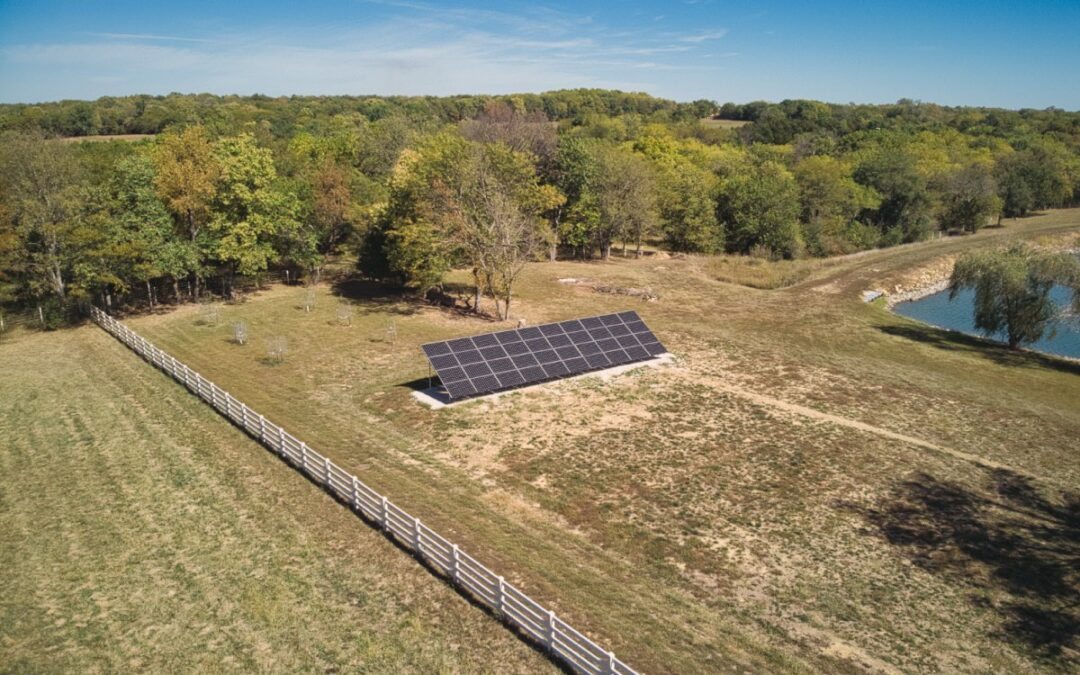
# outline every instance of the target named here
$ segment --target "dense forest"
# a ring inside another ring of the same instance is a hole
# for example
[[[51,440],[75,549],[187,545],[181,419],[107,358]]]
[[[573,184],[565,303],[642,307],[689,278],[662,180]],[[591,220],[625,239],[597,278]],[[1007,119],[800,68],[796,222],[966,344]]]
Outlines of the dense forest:
[[[438,288],[453,267],[472,270],[475,308],[489,296],[498,315],[508,315],[517,274],[529,260],[571,256],[585,258],[640,254],[648,243],[687,253],[731,253],[770,257],[828,256],[923,239],[941,232],[961,234],[1009,217],[1080,202],[1080,112],[954,108],[910,101],[887,105],[837,105],[804,100],[749,104],[677,103],[640,94],[593,89],[506,96],[394,97],[137,96],[0,107],[0,304],[40,308],[54,325],[87,300],[122,298],[136,290],[149,300],[197,301],[207,290],[231,296],[235,281],[288,265],[315,283],[329,257],[348,254],[368,278],[410,285],[422,293]],[[137,141],[69,142],[71,136],[146,134]]]

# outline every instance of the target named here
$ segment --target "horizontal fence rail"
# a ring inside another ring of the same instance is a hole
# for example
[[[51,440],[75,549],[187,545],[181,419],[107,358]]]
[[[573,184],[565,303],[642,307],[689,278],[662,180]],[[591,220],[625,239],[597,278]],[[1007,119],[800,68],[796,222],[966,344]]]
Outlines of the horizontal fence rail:
[[[352,508],[357,513],[413,552],[455,585],[577,672],[592,675],[636,675],[634,670],[561,619],[554,613],[466,553],[453,543],[331,461],[218,386],[137,334],[98,308],[91,306],[91,318],[101,327],[151,363],[171,376],[277,455]]]

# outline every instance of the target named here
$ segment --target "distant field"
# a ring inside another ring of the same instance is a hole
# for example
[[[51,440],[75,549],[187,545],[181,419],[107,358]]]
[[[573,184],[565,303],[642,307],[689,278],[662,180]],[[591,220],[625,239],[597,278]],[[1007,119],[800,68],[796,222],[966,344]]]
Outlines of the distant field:
[[[155,134],[118,134],[116,135],[95,135],[71,137],[65,137],[58,140],[65,143],[88,142],[125,141],[139,141],[154,138]]]
[[[724,128],[737,128],[750,123],[749,121],[741,120],[734,120],[710,118],[705,118],[701,121],[703,125]]]
[[[831,260],[785,263],[702,257],[532,264],[527,270],[514,314],[530,323],[635,308],[677,357],[674,366],[637,370],[605,382],[591,377],[434,412],[410,398],[411,387],[428,375],[420,343],[496,329],[500,324],[406,301],[381,288],[356,281],[321,287],[314,312],[302,311],[303,289],[276,286],[221,308],[217,325],[206,325],[195,306],[129,320],[129,325],[286,427],[463,545],[644,672],[786,671],[791,672],[1066,672],[1076,668],[1080,612],[1076,510],[1080,499],[1080,367],[1054,359],[1015,353],[912,322],[858,300],[859,291],[890,284],[944,256],[1017,238],[1057,237],[1080,231],[1080,210],[1008,222],[1006,228]],[[10,397],[3,420],[18,418],[24,446],[51,437],[60,467],[68,447],[89,453],[126,429],[148,438],[135,453],[149,462],[241,462],[249,456],[262,468],[260,484],[276,486],[288,471],[231,430],[219,441],[213,417],[174,385],[146,388],[158,375],[104,337],[82,330],[0,346],[1,373],[17,366],[24,394]],[[83,387],[61,386],[71,370],[134,407],[50,427],[48,402],[101,412]],[[288,506],[284,532],[338,514],[313,488],[296,479],[296,490],[274,492],[274,503]],[[475,628],[492,627],[487,643],[463,637],[455,656],[465,671],[504,652],[526,669],[534,655],[505,646],[490,620],[477,618]],[[313,534],[264,541],[281,555],[264,563],[269,574],[306,547],[342,546]],[[160,397],[173,429],[198,421],[189,440],[161,445],[158,425],[139,409]],[[661,299],[652,303],[557,282],[564,277],[587,278],[612,286],[651,288]],[[20,606],[34,606],[35,587],[54,575],[41,565],[18,572]],[[285,336],[289,354],[280,366],[266,361],[265,340]],[[252,340],[244,347],[230,343],[232,321],[247,321]],[[308,635],[334,641],[335,627],[300,619]],[[415,619],[416,630],[442,645],[442,628]],[[37,377],[52,382],[34,402],[26,403]],[[102,561],[67,575],[72,589]],[[352,326],[336,320],[342,302],[354,308]],[[151,528],[161,538],[182,525],[167,520]],[[65,366],[55,375],[41,364],[62,354]],[[140,490],[122,490],[150,518]],[[408,609],[421,614],[426,593],[416,592]],[[208,509],[228,490],[219,489],[198,502]],[[279,617],[309,610],[294,603],[281,606]],[[78,513],[78,502],[59,502],[57,513]],[[355,557],[356,573],[367,575],[366,552]],[[43,535],[26,549],[56,547]],[[125,367],[112,376],[97,361]]]

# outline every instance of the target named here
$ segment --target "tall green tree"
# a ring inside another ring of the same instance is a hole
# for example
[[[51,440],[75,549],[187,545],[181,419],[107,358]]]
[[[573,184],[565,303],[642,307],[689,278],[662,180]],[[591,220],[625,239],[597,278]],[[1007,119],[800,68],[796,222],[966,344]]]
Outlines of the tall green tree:
[[[863,216],[879,228],[883,236],[883,243],[888,244],[917,241],[925,238],[931,231],[933,200],[926,178],[917,170],[915,159],[901,148],[885,147],[865,158],[856,166],[854,177],[857,182],[873,189],[880,195],[881,199],[877,207],[864,210]]]
[[[596,144],[592,149],[597,172],[589,187],[598,217],[593,235],[604,260],[609,259],[612,245],[618,240],[635,242],[636,254],[641,257],[643,240],[655,232],[659,224],[659,215],[656,198],[656,176],[647,159],[628,150],[608,144]]]
[[[0,184],[6,217],[3,226],[6,240],[15,242],[10,259],[18,271],[21,294],[28,299],[38,299],[51,293],[62,304],[67,298],[73,269],[90,243],[86,239],[89,232],[84,228],[85,182],[71,146],[47,139],[37,132],[6,132],[0,140]]]
[[[952,274],[950,286],[950,297],[955,297],[962,289],[974,289],[974,325],[987,336],[1004,335],[1010,348],[1015,349],[1021,345],[1034,342],[1042,337],[1055,312],[1054,305],[1048,294],[1056,283],[1071,287],[1073,311],[1080,311],[1080,262],[1072,255],[1041,252],[1024,245],[1016,245],[1009,249],[977,252],[964,255],[957,261]]]
[[[721,187],[718,202],[718,217],[727,232],[727,247],[730,252],[747,253],[760,246],[774,255],[790,258],[800,256],[803,246],[798,220],[799,210],[798,187],[793,176],[784,166],[772,161],[766,161],[754,165],[748,172],[737,174],[724,181]]]
[[[976,232],[991,219],[999,215],[1002,208],[1002,199],[998,196],[996,183],[989,168],[976,164],[945,174],[940,180],[941,204],[939,219],[942,229],[956,229],[966,232]]]
[[[135,256],[131,272],[134,281],[144,283],[151,306],[155,300],[150,284],[153,279],[164,277],[169,279],[173,289],[174,301],[181,302],[179,281],[199,268],[199,253],[190,240],[176,233],[172,216],[158,196],[155,186],[155,169],[153,159],[143,152],[120,160],[116,165],[108,186],[111,221],[117,237],[127,242]]]
[[[199,297],[201,280],[205,272],[207,258],[213,255],[213,244],[208,236],[207,227],[211,219],[212,202],[217,194],[221,168],[206,130],[200,126],[192,126],[177,132],[166,133],[159,139],[154,153],[155,185],[158,195],[173,215],[178,231],[182,232],[196,254],[197,262],[191,271],[192,291],[195,297]]]
[[[1073,189],[1065,162],[1060,154],[1040,145],[1005,156],[997,164],[997,176],[1005,215],[1011,217],[1022,217],[1032,210],[1061,206],[1067,202],[1072,195]]]
[[[862,211],[877,208],[881,200],[873,189],[859,184],[853,178],[851,168],[848,164],[833,157],[816,155],[804,158],[795,168],[794,176],[798,185],[802,220],[804,224],[808,248],[814,255],[826,255],[849,252],[875,245],[877,236],[867,236],[866,229],[855,219]]]
[[[659,188],[659,210],[666,241],[672,250],[712,254],[723,250],[725,241],[724,231],[717,219],[716,198],[720,182],[713,173],[700,168],[687,161],[680,161],[664,173]]]
[[[208,229],[214,233],[216,258],[226,266],[226,291],[232,296],[234,275],[256,275],[264,270],[280,255],[275,246],[276,241],[293,239],[298,226],[299,203],[295,195],[278,184],[272,153],[267,149],[258,146],[250,133],[221,139],[214,144],[213,155],[219,170]]]

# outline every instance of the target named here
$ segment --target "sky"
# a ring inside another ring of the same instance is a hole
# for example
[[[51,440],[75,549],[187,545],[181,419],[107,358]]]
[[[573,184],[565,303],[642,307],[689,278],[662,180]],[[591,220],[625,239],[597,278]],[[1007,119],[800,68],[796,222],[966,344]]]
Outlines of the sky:
[[[587,87],[640,91],[681,101],[704,99],[739,102],[807,98],[836,102],[884,103],[906,98],[952,105],[1080,109],[1080,0],[1019,2],[952,0],[893,2],[668,0],[664,2],[439,2],[435,0],[358,0],[323,2],[234,1],[136,2],[65,2],[0,0],[0,102],[35,102],[147,93],[422,95],[495,94]]]

